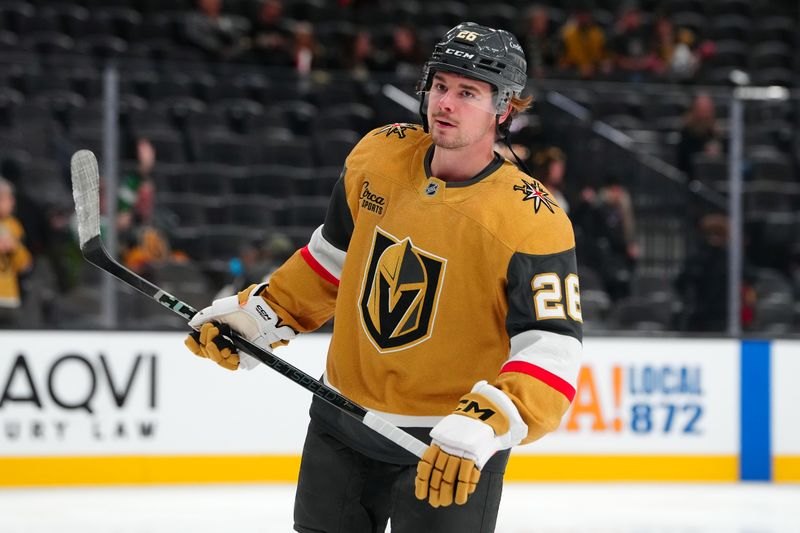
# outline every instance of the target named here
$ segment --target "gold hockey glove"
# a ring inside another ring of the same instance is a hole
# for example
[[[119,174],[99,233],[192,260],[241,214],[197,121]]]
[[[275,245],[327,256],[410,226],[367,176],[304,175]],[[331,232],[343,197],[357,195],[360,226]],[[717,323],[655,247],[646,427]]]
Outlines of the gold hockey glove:
[[[240,358],[236,350],[231,341],[222,336],[222,332],[229,334],[230,330],[229,326],[209,322],[202,325],[200,331],[192,331],[185,340],[185,345],[195,354],[201,357],[210,359],[228,370],[236,370],[239,366]]]
[[[420,500],[427,500],[433,507],[448,506],[454,502],[462,506],[475,490],[480,477],[480,471],[496,451],[510,448],[520,442],[527,435],[528,429],[510,398],[505,393],[482,380],[476,384],[470,393],[462,397],[455,411],[441,420],[431,431],[432,443],[418,464],[414,495]]]
[[[231,343],[219,335],[220,324],[225,324],[245,338],[257,345],[267,349],[286,344],[297,335],[291,327],[280,324],[280,318],[261,295],[267,284],[263,283],[258,285],[252,285],[237,295],[214,300],[211,305],[197,313],[188,324],[196,330],[185,341],[186,346],[195,354],[215,360],[224,367],[233,370],[239,368],[252,369],[259,365],[258,360],[243,353],[239,355]],[[237,365],[232,365],[232,355],[237,355]],[[217,328],[206,328],[205,324],[214,324]],[[222,364],[223,359],[227,364]]]

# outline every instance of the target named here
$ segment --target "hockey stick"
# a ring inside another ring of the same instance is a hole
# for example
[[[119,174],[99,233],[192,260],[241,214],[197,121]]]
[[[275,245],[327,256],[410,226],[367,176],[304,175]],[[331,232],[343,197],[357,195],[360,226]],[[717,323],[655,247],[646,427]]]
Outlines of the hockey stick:
[[[126,284],[136,289],[187,320],[191,319],[197,312],[194,308],[126,268],[109,256],[103,245],[100,234],[99,175],[97,160],[90,150],[80,150],[73,155],[71,161],[71,172],[81,251],[88,262],[113,275]],[[383,419],[270,352],[233,333],[229,337],[238,350],[248,353],[267,366],[311,392],[338,409],[360,421],[365,425],[420,458],[427,448],[426,444],[389,422]]]

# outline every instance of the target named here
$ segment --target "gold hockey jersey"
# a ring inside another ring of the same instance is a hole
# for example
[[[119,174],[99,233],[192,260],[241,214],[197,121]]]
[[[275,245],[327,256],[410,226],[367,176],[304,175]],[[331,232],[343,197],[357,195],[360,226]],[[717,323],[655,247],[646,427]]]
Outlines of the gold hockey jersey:
[[[458,399],[484,378],[510,396],[529,428],[527,443],[556,428],[574,396],[582,341],[580,296],[571,222],[542,185],[499,156],[477,176],[466,182],[445,182],[431,175],[432,139],[419,125],[393,124],[369,132],[351,152],[333,192],[324,224],[315,231],[308,243],[273,274],[264,296],[286,323],[301,332],[314,330],[335,314],[334,331],[328,354],[325,381],[348,397],[402,427],[429,428],[456,408]]]
[[[9,308],[16,308],[21,305],[19,284],[18,277],[20,273],[28,269],[32,262],[31,254],[22,242],[24,231],[20,222],[13,215],[0,220],[0,235],[10,235],[12,240],[18,242],[12,251],[0,252],[0,307]]]

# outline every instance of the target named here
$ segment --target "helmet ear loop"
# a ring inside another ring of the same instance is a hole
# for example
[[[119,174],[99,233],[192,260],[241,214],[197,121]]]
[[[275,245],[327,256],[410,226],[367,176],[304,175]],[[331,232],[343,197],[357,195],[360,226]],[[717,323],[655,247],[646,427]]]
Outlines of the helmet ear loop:
[[[422,76],[421,77],[417,84],[416,91],[420,97],[419,112],[420,118],[423,126],[423,130],[425,133],[429,133],[429,126],[427,118],[427,100],[428,92],[432,83],[433,74],[430,69],[430,62],[426,62],[423,68]]]
[[[496,110],[495,114],[496,122],[496,128],[501,140],[506,141],[510,131],[511,123],[513,119],[511,111],[509,98],[498,96],[498,100],[496,104]],[[500,119],[505,116],[507,117],[501,124]]]
[[[515,159],[518,167],[524,172],[530,176],[533,176],[527,165],[519,157],[514,151],[509,139],[510,131],[510,127],[513,120],[513,117],[509,108],[502,114],[495,114],[496,126],[496,131],[500,134],[500,139],[507,147]],[[501,124],[500,121],[501,117],[507,113],[506,119]]]

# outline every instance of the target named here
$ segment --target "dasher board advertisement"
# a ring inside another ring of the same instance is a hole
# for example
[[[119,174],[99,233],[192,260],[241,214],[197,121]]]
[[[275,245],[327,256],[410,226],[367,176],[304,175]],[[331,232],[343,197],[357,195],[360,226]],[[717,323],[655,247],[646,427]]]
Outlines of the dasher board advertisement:
[[[576,396],[559,429],[554,433],[529,446],[520,447],[515,453],[667,454],[734,454],[738,452],[739,406],[739,343],[734,340],[586,338],[584,342],[583,363],[579,376]]]
[[[184,335],[173,333],[61,332],[4,332],[0,355],[0,455],[26,456],[45,455],[173,454],[298,454],[305,435],[311,394],[266,368],[232,372],[192,355],[183,345]],[[276,352],[310,373],[321,376],[328,337],[312,335]]]
[[[229,372],[186,351],[181,333],[68,332],[4,332],[0,355],[0,485],[192,482],[215,481],[294,481],[308,421],[309,392],[267,369]],[[731,340],[676,339],[586,338],[576,397],[560,428],[539,441],[514,449],[506,478],[511,481],[586,480],[683,480],[734,481],[740,478],[740,398],[742,342]],[[322,376],[330,335],[309,333],[275,353],[314,376]],[[792,402],[786,404],[784,396],[796,390],[782,378],[774,378],[779,395],[771,401],[780,418],[791,417]],[[797,429],[776,426],[775,446],[791,460]],[[791,363],[778,362],[786,375],[798,375]]]
[[[576,395],[558,430],[534,443],[514,449],[506,479],[522,481],[734,481],[738,479],[740,372],[740,343],[732,340],[676,339],[586,338]]]

